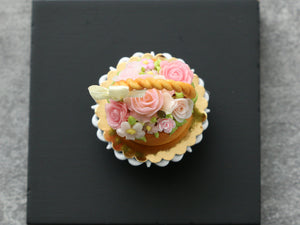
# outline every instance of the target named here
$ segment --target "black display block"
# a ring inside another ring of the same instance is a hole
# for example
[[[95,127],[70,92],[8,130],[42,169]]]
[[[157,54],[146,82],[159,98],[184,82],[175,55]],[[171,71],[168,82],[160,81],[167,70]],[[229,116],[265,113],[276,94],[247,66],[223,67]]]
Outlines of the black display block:
[[[30,119],[27,220],[29,224],[240,224],[260,224],[260,144],[259,115],[259,23],[258,2],[253,0],[145,1],[105,1],[33,1]],[[203,142],[193,147],[193,153],[187,153],[181,162],[170,164],[164,168],[153,165],[149,169],[145,165],[134,167],[127,162],[116,160],[112,150],[106,150],[106,145],[97,139],[96,130],[91,123],[93,112],[90,107],[95,103],[88,93],[87,87],[98,82],[100,75],[108,72],[110,66],[115,66],[121,57],[130,56],[136,51],[149,52],[167,52],[186,61],[205,82],[205,86],[210,93],[209,127],[204,133]]]

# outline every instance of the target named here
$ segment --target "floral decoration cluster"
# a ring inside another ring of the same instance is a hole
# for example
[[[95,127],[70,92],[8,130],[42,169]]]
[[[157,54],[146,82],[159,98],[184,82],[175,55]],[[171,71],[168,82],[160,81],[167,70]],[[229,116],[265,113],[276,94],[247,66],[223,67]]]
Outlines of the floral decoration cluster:
[[[145,96],[138,98],[128,97],[118,101],[110,100],[105,104],[105,109],[109,126],[116,131],[119,136],[124,137],[128,140],[133,140],[138,139],[146,141],[145,134],[154,134],[158,139],[160,131],[171,135],[191,117],[193,111],[194,103],[197,99],[197,95],[195,99],[185,98],[182,93],[177,93],[173,91],[150,89],[146,91]],[[116,81],[122,80],[152,77],[162,79],[170,79],[187,83],[192,84],[193,77],[193,73],[187,64],[177,59],[175,60],[164,60],[157,58],[146,58],[136,61],[128,62],[124,70],[123,70],[113,79]]]

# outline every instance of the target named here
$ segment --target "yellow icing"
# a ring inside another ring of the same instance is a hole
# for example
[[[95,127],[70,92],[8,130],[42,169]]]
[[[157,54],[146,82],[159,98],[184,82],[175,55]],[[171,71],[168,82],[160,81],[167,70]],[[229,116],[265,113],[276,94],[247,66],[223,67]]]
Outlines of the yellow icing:
[[[127,129],[126,132],[127,133],[131,135],[134,135],[136,132],[137,131],[131,128],[129,129]]]

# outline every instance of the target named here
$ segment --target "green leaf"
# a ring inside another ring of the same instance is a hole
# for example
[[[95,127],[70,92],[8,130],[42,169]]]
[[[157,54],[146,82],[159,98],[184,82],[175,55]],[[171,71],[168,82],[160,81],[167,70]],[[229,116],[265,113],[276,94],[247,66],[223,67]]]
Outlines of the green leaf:
[[[129,116],[128,119],[128,123],[132,126],[136,123],[136,119],[132,116]]]
[[[181,92],[175,92],[176,98],[184,98],[184,94]]]
[[[159,67],[160,65],[161,60],[159,59],[157,59],[154,63],[155,68],[156,67]]]
[[[176,125],[176,127],[179,127],[183,125],[188,121],[186,120],[186,119],[182,121],[184,122],[179,123],[181,122],[175,121]]]
[[[151,118],[150,122],[152,123],[156,123],[157,122],[157,118],[155,116]]]
[[[178,129],[177,125],[175,128],[173,128],[170,134],[171,135]]]
[[[191,84],[195,89],[195,86],[193,82]]]
[[[159,138],[159,133],[157,132],[153,134],[155,135],[154,136],[157,138]]]
[[[173,119],[173,118],[172,114],[168,114],[167,113],[166,118],[170,118]]]
[[[161,60],[159,59],[157,59],[154,63],[155,68],[158,72],[160,69],[160,64]]]
[[[195,103],[193,104],[195,104],[198,98],[198,93],[196,91],[196,97],[191,100]]]
[[[146,70],[143,66],[141,69],[142,72],[145,72]]]
[[[147,140],[145,136],[141,137],[143,138],[135,138],[138,140],[144,140],[142,141],[147,142]]]

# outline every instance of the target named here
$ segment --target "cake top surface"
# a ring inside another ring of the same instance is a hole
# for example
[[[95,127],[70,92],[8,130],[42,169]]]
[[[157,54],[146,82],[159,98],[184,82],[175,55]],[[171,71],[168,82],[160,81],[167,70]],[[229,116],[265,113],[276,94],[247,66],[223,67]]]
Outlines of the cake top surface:
[[[196,93],[193,82],[194,73],[190,68],[183,60],[172,57],[169,59],[162,54],[153,55],[148,52],[139,57],[135,56],[131,57],[126,63],[121,59],[117,67],[117,73],[112,76],[112,82],[107,88],[105,85],[97,86],[91,86],[89,89],[92,96],[96,101],[103,99],[108,99],[105,108],[108,125],[117,131],[118,135],[130,140],[144,138],[145,133],[153,134],[159,136],[159,132],[174,133],[177,128],[186,122],[186,119],[190,118],[192,114],[194,105],[197,99]]]

